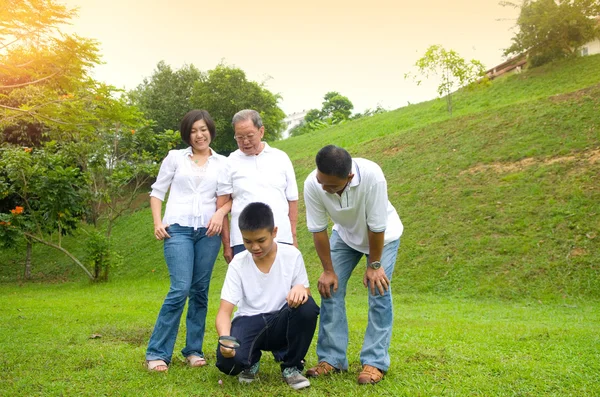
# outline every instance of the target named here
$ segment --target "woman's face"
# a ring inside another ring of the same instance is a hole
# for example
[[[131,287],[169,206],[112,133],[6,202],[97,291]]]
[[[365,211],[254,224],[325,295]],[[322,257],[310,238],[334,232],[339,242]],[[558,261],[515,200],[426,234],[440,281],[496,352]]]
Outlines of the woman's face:
[[[195,122],[192,126],[190,134],[190,144],[194,150],[198,151],[202,151],[206,150],[209,146],[211,141],[210,133],[205,121],[202,119]]]
[[[234,127],[235,134],[234,138],[235,138],[239,148],[243,153],[250,156],[259,154],[262,150],[262,138],[264,134],[264,126],[259,129],[255,127],[251,119],[247,119],[236,123]]]

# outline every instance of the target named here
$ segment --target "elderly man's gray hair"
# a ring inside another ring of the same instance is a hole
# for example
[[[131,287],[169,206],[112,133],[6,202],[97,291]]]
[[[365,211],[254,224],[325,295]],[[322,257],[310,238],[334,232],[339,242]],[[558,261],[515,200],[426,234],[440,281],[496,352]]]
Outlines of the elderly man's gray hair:
[[[247,120],[251,120],[256,128],[260,129],[263,125],[262,119],[257,111],[250,109],[245,109],[236,113],[233,117],[232,121],[232,125],[234,129],[236,124]]]

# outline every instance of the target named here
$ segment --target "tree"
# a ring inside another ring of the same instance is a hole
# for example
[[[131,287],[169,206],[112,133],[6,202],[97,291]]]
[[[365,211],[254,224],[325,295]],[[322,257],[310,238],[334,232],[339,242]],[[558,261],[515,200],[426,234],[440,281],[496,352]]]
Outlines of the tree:
[[[534,67],[554,60],[576,55],[579,47],[589,41],[600,36],[600,29],[599,22],[596,18],[600,13],[600,1],[596,0],[523,0],[521,4],[505,1],[499,4],[521,9],[516,26],[518,30],[512,40],[512,45],[505,50],[504,54],[507,56],[528,53],[530,65]]]
[[[85,99],[77,97],[83,85],[89,84],[94,85],[88,75],[91,67],[99,62],[97,45],[95,41],[61,33],[59,27],[75,15],[75,12],[50,0],[22,1],[0,0],[0,128],[14,138],[20,132],[41,135],[45,132],[45,127],[52,126],[57,131],[64,131],[81,124],[85,121],[85,114],[80,103]],[[67,101],[71,110],[68,112],[61,112]]]
[[[375,109],[372,109],[368,108],[362,113],[358,113],[352,116],[352,119],[357,119],[365,117],[368,117],[379,114],[385,113],[389,110],[383,108],[379,103]]]
[[[194,86],[191,102],[193,108],[206,109],[211,115],[215,122],[217,132],[216,137],[211,146],[221,153],[226,154],[237,149],[237,145],[233,137],[234,133],[231,121],[234,114],[243,109],[254,109],[260,113],[265,129],[265,140],[270,141],[279,139],[285,128],[283,121],[285,114],[278,106],[278,101],[282,98],[277,94],[273,94],[261,84],[247,80],[244,70],[219,63],[214,69],[208,71],[202,80]]]
[[[468,62],[463,59],[453,50],[447,50],[439,45],[432,45],[426,51],[423,57],[416,61],[415,65],[418,69],[418,73],[426,78],[433,76],[439,76],[440,82],[437,91],[440,97],[446,96],[447,110],[450,115],[452,114],[452,92],[457,89],[473,83],[484,76],[485,70],[483,64],[479,61],[474,59]],[[413,78],[419,86],[422,81],[419,77],[411,73],[406,73],[405,78]]]
[[[160,61],[150,78],[145,78],[137,88],[129,92],[129,96],[132,103],[139,107],[147,118],[154,120],[155,124],[153,128],[155,132],[162,132],[166,130],[177,131],[182,118],[192,107],[190,103],[194,85],[202,80],[203,74],[194,65],[186,65],[175,71],[164,61]]]
[[[321,111],[317,109],[310,109],[307,113],[304,118],[304,122],[308,123],[312,122],[316,120],[320,120],[321,118]]]
[[[325,94],[323,100],[321,110],[315,109],[310,109],[305,116],[303,122],[290,130],[290,136],[294,137],[342,123],[349,119],[354,106],[348,98],[338,93],[333,91]]]
[[[336,120],[340,121],[349,119],[353,108],[354,107],[351,101],[347,97],[343,96],[337,92],[327,92],[324,97],[324,101],[322,104],[321,116],[321,120],[330,119]]]
[[[156,171],[159,161],[172,146],[174,133],[154,134],[140,111],[127,103],[121,92],[110,86],[96,82],[89,77],[89,70],[100,61],[95,42],[62,34],[57,27],[73,16],[74,12],[49,0],[0,0],[0,126],[3,130],[3,144],[0,148],[0,245],[9,246],[24,237],[28,244],[33,241],[55,248],[71,258],[92,280],[107,279],[109,267],[115,257],[110,249],[110,236],[113,223],[129,206],[141,188]],[[83,221],[91,222],[93,230],[86,242],[91,272],[85,264],[62,246],[62,236],[74,232]],[[34,147],[23,147],[23,143],[31,143]]]

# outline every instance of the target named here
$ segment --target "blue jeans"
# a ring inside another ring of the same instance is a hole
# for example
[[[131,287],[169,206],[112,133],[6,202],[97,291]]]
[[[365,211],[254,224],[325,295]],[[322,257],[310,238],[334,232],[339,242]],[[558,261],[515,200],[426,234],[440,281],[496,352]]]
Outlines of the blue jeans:
[[[235,375],[259,361],[263,351],[279,351],[283,352],[280,366],[282,371],[290,366],[303,370],[303,361],[313,338],[319,312],[319,307],[310,295],[308,301],[296,308],[291,308],[286,304],[277,312],[267,313],[250,316],[238,316],[232,321],[230,334],[240,340],[240,345],[233,358],[224,358],[217,346],[217,359],[216,366],[222,372],[229,375]]]
[[[317,347],[317,354],[319,362],[324,361],[339,369],[348,370],[347,348],[348,344],[348,324],[346,314],[345,299],[347,284],[353,271],[364,254],[348,246],[339,236],[337,232],[333,230],[330,240],[331,257],[334,270],[338,278],[338,289],[329,299],[321,298],[321,315]],[[378,291],[374,297],[367,288],[363,289],[368,295],[369,310],[368,315],[368,323],[360,356],[361,365],[370,365],[386,372],[390,366],[389,347],[392,333],[393,317],[392,294],[391,287],[381,296]],[[391,282],[400,241],[396,240],[385,245],[382,253],[381,262],[387,277]]]
[[[187,299],[189,299],[186,323],[186,344],[181,353],[186,357],[191,355],[204,356],[202,350],[207,310],[209,285],[213,268],[221,243],[221,239],[219,235],[210,237],[206,235],[207,228],[182,227],[178,223],[168,226],[167,231],[172,238],[164,239],[164,254],[170,276],[170,288],[159,313],[146,353],[146,360],[163,360],[168,364],[171,360],[182,313]]]

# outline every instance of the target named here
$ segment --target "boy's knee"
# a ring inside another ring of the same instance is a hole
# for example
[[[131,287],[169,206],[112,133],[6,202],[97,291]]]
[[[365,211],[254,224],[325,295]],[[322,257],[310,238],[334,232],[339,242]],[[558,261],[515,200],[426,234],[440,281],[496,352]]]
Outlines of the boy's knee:
[[[321,309],[319,307],[311,296],[309,296],[307,302],[301,305],[296,309],[299,315],[304,318],[308,320],[309,319],[317,318]]]

